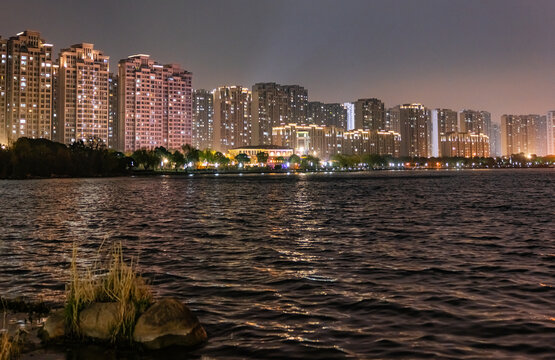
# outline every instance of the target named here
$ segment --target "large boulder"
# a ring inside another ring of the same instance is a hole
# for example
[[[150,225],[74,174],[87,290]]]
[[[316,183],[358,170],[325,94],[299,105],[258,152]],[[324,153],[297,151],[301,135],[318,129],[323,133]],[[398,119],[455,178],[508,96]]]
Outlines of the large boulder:
[[[194,314],[183,304],[177,300],[173,299],[163,299],[153,305],[144,313],[139,318],[134,330],[133,341],[141,343],[148,349],[159,349],[171,346],[194,346],[208,339],[205,331]]]
[[[79,320],[79,324],[82,334],[88,337],[103,340],[107,340],[111,338],[114,328],[118,322],[120,305],[115,302],[100,302],[89,305],[80,312]]]
[[[65,313],[64,309],[58,309],[52,311],[45,322],[41,332],[41,338],[45,341],[54,341],[60,339],[64,337],[66,333],[66,320]]]

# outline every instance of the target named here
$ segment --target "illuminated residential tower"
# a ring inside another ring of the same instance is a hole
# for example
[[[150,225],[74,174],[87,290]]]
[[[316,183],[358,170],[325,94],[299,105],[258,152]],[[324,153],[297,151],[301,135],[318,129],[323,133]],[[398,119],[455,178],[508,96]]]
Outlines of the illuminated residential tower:
[[[151,59],[149,55],[139,54],[120,60],[118,67],[118,99],[119,147],[126,152],[131,152],[140,149],[152,149],[163,146],[170,150],[179,149],[184,145],[192,143],[192,74],[182,69],[177,64],[161,65]]]
[[[214,141],[214,119],[213,94],[209,91],[202,89],[198,89],[193,92],[193,140],[192,145],[198,149],[203,149],[212,148]]]
[[[57,88],[56,98],[57,106],[56,116],[57,122],[55,140],[62,143],[69,144],[79,140],[86,140],[92,138],[96,138],[108,145],[109,119],[109,57],[104,55],[102,51],[94,49],[93,44],[81,43],[61,50],[58,61]]]
[[[46,43],[37,31],[27,30],[7,39],[0,38],[0,144],[10,143],[21,137],[40,138],[51,139],[51,124],[53,112],[52,104],[53,100],[53,78],[52,45]]]
[[[247,88],[240,86],[223,86],[213,90],[214,102],[214,149],[220,151],[225,152],[229,149],[251,145],[252,136],[251,125],[251,91]]]

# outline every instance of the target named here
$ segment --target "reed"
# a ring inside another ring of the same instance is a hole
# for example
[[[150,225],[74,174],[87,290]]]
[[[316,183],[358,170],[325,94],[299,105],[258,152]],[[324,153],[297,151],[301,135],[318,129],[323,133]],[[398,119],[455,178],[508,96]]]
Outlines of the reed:
[[[116,302],[119,306],[119,311],[117,323],[114,327],[112,334],[112,341],[116,342],[126,340],[131,341],[135,324],[138,317],[152,302],[152,293],[149,286],[138,273],[136,264],[132,258],[129,262],[125,262],[121,243],[116,243],[109,250],[106,260],[101,246],[96,260],[91,266],[80,268],[77,263],[78,258],[77,249],[74,245],[71,265],[70,278],[66,294],[66,315],[71,333],[75,336],[80,336],[79,323],[79,313],[86,306],[94,302]]]

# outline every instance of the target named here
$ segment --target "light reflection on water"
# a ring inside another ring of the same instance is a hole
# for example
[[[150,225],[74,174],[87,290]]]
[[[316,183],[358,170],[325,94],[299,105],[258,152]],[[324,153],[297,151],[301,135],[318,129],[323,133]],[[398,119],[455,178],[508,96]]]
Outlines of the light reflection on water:
[[[122,240],[128,255],[139,256],[141,268],[160,295],[175,296],[189,303],[206,327],[211,341],[188,356],[271,358],[392,357],[425,358],[554,358],[555,318],[553,212],[555,171],[549,170],[515,170],[511,171],[407,172],[330,175],[294,175],[136,178],[0,181],[1,216],[0,221],[0,295],[5,296],[26,296],[59,302],[64,287],[73,241],[78,243],[85,262],[92,259],[102,241]]]

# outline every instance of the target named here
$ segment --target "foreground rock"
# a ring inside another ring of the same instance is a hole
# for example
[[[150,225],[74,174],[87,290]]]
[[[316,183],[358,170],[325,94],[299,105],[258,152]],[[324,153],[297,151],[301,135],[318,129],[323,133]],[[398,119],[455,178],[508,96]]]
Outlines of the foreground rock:
[[[55,341],[64,337],[66,333],[66,325],[64,309],[58,309],[52,311],[45,322],[43,328],[41,332],[41,336],[44,341]]]
[[[174,299],[163,299],[153,305],[144,313],[139,318],[134,330],[133,341],[141,343],[148,349],[159,349],[171,346],[193,346],[202,343],[207,339],[207,335],[205,331],[194,314],[182,303]]]
[[[82,310],[79,316],[79,324],[82,334],[88,337],[103,340],[108,340],[112,337],[112,332],[117,323],[118,319],[119,307],[118,303],[112,302],[101,302],[97,303],[93,303]]]

